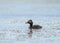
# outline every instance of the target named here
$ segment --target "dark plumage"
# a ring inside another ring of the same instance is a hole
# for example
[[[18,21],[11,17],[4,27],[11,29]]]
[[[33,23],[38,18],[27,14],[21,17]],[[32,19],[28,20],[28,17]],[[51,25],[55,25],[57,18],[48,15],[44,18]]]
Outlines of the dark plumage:
[[[29,28],[32,29],[39,29],[43,27],[39,25],[33,25],[33,21],[31,20],[27,21],[27,23],[30,24]]]

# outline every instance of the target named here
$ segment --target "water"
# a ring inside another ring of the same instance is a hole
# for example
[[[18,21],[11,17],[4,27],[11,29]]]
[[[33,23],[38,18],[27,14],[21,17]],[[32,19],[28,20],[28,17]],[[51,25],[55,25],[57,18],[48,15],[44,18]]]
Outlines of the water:
[[[60,41],[60,17],[53,17],[39,16],[20,16],[16,17],[0,17],[0,43],[59,43]],[[34,28],[32,34],[28,28],[29,26],[30,25],[24,23],[30,19],[32,19],[34,23],[34,24],[38,24],[42,26],[44,28],[36,30],[36,28],[34,31]]]

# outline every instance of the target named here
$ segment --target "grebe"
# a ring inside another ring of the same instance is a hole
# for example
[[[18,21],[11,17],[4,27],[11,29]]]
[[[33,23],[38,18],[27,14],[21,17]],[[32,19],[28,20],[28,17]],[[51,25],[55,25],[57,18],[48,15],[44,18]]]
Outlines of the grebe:
[[[41,29],[42,27],[43,26],[37,25],[33,25],[33,21],[32,20],[28,20],[27,23],[30,24],[29,29]]]

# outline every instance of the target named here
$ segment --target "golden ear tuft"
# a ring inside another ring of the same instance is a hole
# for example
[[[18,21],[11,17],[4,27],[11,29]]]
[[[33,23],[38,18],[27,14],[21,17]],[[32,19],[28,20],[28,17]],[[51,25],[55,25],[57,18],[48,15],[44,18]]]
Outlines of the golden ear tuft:
[[[29,23],[32,23],[32,20],[29,20]]]

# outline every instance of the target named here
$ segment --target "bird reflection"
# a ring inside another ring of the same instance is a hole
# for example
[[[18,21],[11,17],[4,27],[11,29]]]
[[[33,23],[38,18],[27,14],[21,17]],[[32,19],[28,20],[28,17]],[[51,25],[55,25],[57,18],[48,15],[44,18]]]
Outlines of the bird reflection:
[[[32,37],[32,33],[33,33],[32,29],[29,29],[29,34],[28,32],[29,37]]]

